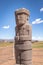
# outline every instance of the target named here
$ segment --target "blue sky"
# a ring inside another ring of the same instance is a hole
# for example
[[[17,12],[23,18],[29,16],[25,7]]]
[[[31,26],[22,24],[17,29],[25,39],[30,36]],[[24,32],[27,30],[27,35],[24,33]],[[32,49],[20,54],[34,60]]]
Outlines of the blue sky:
[[[21,8],[25,8],[29,10],[30,12],[30,21],[29,19],[31,26],[32,24],[32,39],[41,40],[43,40],[43,0],[0,0],[0,39],[13,39],[15,36],[15,25],[16,27],[15,20],[15,13],[14,15],[15,10]]]

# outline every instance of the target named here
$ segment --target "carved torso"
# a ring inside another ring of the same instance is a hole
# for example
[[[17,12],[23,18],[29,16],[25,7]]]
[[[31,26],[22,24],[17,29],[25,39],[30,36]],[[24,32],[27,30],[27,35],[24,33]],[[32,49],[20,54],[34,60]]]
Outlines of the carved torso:
[[[29,39],[31,39],[31,27],[30,24],[25,23],[23,26],[19,27],[16,26],[16,40],[20,41],[18,40],[22,39],[21,40],[25,37],[27,36]],[[21,37],[22,37],[22,38],[21,39]],[[30,38],[29,38],[29,37],[30,37]]]

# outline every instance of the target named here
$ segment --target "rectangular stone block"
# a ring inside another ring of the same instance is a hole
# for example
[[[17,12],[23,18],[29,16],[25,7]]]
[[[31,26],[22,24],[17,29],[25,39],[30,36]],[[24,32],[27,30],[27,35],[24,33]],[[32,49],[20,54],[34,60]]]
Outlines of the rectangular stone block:
[[[28,65],[32,65],[32,60],[30,61],[21,61],[21,64]]]
[[[25,41],[20,44],[16,44],[16,48],[18,48],[20,50],[27,50],[32,49],[32,43],[29,41]]]
[[[13,64],[16,65],[25,65],[23,64]]]
[[[21,54],[21,59],[24,60],[31,60],[32,58],[32,50],[26,50],[28,51],[23,51]]]

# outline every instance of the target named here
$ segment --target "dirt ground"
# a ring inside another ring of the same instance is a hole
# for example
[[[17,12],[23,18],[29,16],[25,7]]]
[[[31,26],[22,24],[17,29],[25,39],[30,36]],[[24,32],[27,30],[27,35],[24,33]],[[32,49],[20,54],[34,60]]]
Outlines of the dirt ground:
[[[32,61],[33,65],[43,65],[43,48],[33,48],[32,51]]]
[[[0,65],[14,65],[15,63],[15,58],[13,56],[13,47],[9,46],[10,47],[0,47]],[[33,48],[32,51],[32,64],[35,65],[43,65],[43,48]]]

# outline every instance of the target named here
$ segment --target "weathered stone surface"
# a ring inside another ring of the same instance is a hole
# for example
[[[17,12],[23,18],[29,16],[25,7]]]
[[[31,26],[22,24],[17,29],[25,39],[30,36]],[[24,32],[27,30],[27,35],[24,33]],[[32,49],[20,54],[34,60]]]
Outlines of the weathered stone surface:
[[[30,36],[31,35],[20,35],[19,39],[20,37],[20,41],[24,41],[22,40],[27,41],[31,41],[32,40]]]
[[[19,64],[20,64],[20,52],[21,54],[20,49],[19,51],[16,47],[15,49],[15,53],[16,63]]]
[[[15,42],[16,40],[18,42],[19,40],[19,36],[16,36],[15,38]]]
[[[16,41],[20,41],[18,40],[23,41],[31,41],[32,39],[30,35],[19,35],[21,36],[16,36],[15,39]]]
[[[23,8],[18,10],[15,12],[16,21],[16,25],[15,29],[16,33],[15,40],[15,52],[16,64],[20,64],[21,65],[21,64],[28,65],[32,65],[32,43],[31,45],[32,38],[32,29],[30,28],[32,28],[30,24],[28,22],[28,18],[30,17],[27,17],[31,15],[30,14],[28,10]]]
[[[24,8],[20,9],[15,12],[16,20],[16,25],[21,27],[22,25],[26,23],[28,19],[29,13],[27,9],[22,9]]]
[[[25,40],[32,40],[32,35],[31,26],[26,24],[22,27],[21,26],[19,30],[18,28],[18,32],[17,30],[16,35],[17,40],[22,40],[20,41]]]
[[[32,65],[32,60],[30,61],[21,61],[21,64],[28,65]]]
[[[16,15],[19,14],[24,14],[24,13],[28,15],[30,15],[30,14],[29,10],[28,10],[24,8],[20,8],[22,9],[17,9],[15,13]]]
[[[25,65],[23,64],[14,64],[17,65]]]
[[[27,50],[32,49],[32,46],[30,41],[25,41],[19,44],[16,44],[16,48],[20,50]]]
[[[32,50],[26,50],[28,51],[23,51],[21,54],[21,59],[26,60],[31,60],[32,58]]]
[[[28,36],[32,34],[31,27],[30,25],[26,23],[26,24],[20,27],[21,28],[16,27],[16,34],[19,35],[28,35]]]

